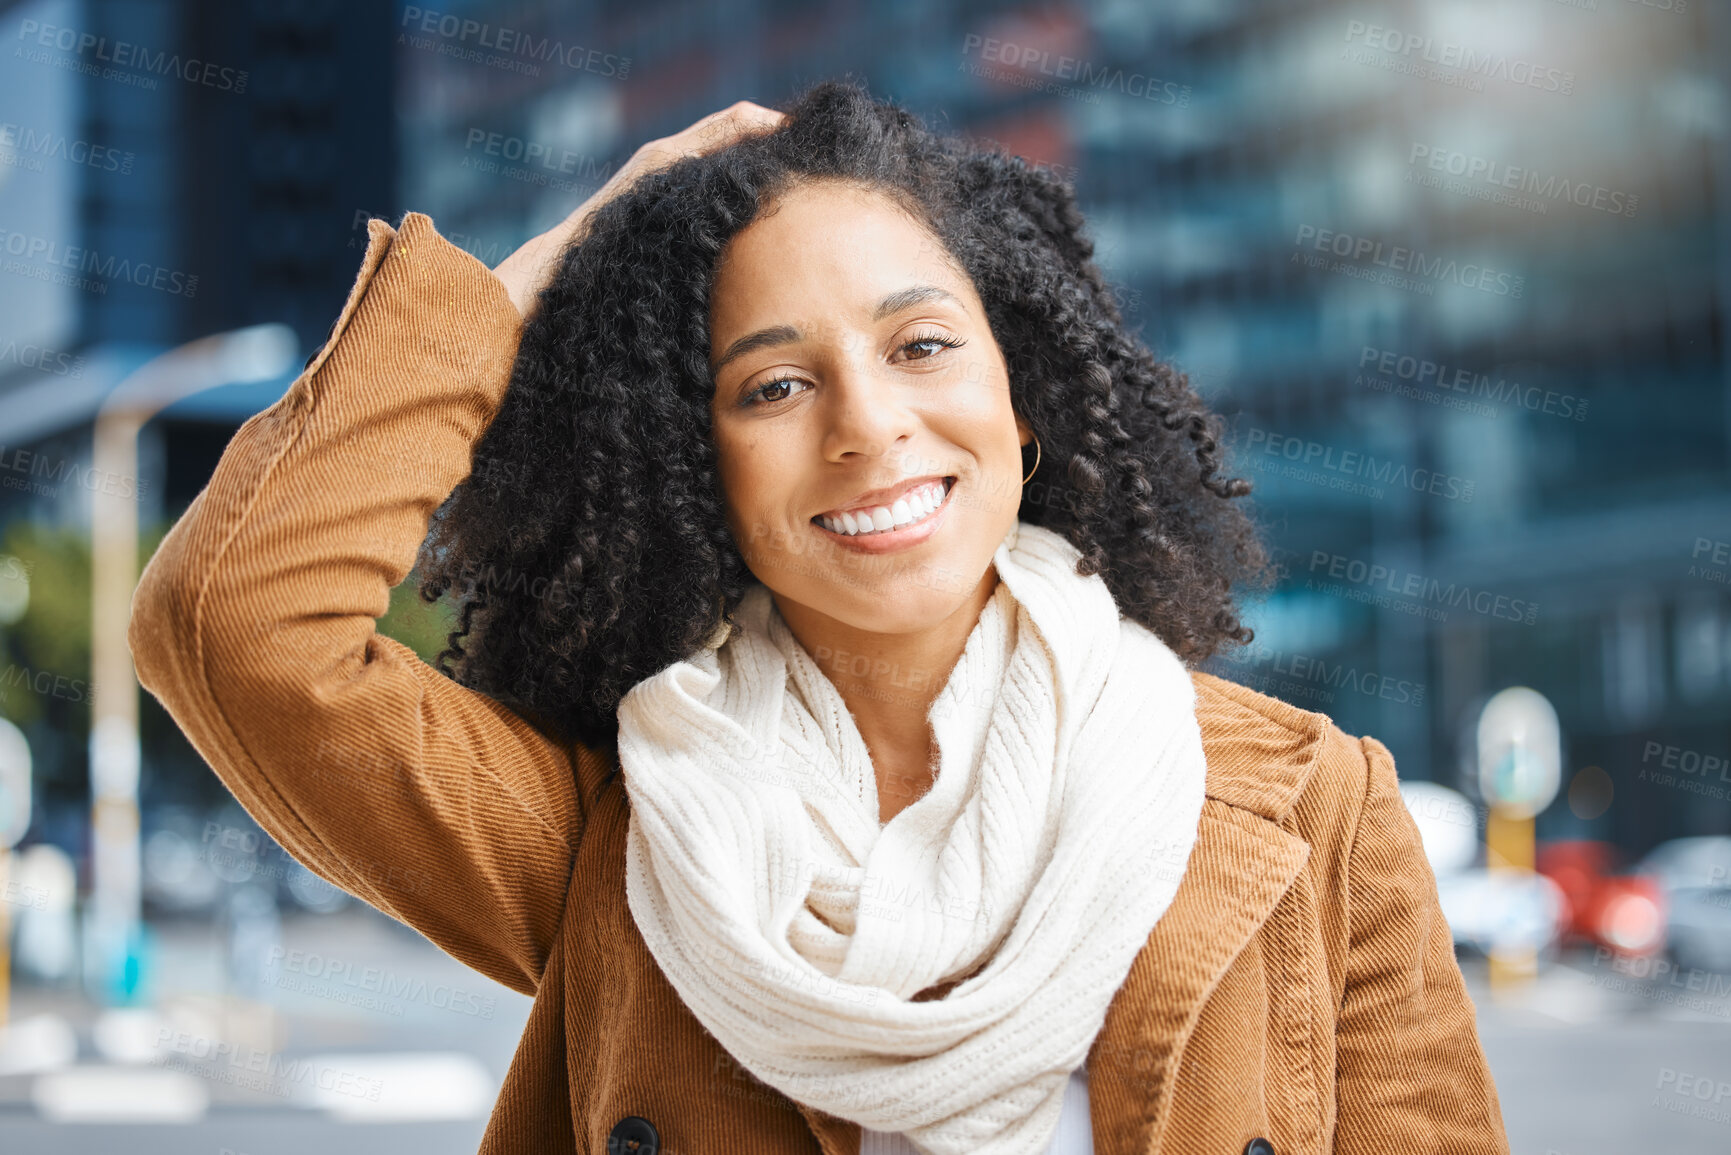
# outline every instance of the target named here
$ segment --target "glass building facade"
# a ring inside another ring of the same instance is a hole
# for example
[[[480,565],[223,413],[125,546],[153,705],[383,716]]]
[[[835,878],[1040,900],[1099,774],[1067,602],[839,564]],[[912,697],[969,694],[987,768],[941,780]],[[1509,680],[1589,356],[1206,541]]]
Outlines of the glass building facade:
[[[1541,817],[1540,835],[1605,837],[1635,853],[1667,837],[1731,827],[1731,782],[1651,787],[1652,747],[1731,748],[1731,599],[1725,577],[1731,408],[1724,343],[1728,260],[1726,17],[1710,9],[1600,2],[1531,4],[1488,25],[1462,4],[1236,3],[1034,5],[483,4],[399,11],[403,205],[430,213],[444,233],[490,264],[566,215],[646,140],[671,133],[743,95],[771,104],[816,78],[848,73],[934,122],[1004,146],[1073,180],[1128,322],[1230,420],[1235,472],[1254,482],[1256,510],[1284,567],[1280,586],[1250,610],[1258,641],[1209,668],[1387,741],[1404,775],[1470,787],[1470,727],[1488,694],[1521,683],[1542,690],[1558,709],[1566,736],[1564,796]],[[1616,805],[1569,804],[1567,783],[1589,765],[1608,772]]]

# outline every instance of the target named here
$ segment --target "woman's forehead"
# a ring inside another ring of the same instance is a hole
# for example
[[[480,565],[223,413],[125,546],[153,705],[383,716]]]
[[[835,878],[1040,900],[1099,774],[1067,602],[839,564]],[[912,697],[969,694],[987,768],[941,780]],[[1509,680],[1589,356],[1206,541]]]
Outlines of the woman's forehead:
[[[831,182],[794,187],[730,242],[718,267],[712,299],[712,333],[773,323],[798,323],[793,314],[845,311],[869,318],[882,315],[886,298],[921,293],[940,305],[946,297],[962,308],[970,308],[977,298],[971,283],[933,231],[885,193]]]

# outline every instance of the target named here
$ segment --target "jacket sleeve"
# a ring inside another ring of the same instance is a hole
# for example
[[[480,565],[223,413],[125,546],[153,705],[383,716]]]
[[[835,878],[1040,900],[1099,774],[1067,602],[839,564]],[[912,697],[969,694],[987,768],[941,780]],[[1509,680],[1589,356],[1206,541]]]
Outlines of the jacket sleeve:
[[[534,992],[558,925],[583,821],[570,751],[502,705],[451,681],[374,626],[413,564],[433,512],[468,473],[474,444],[496,413],[508,385],[523,322],[501,282],[480,262],[440,236],[427,216],[409,212],[397,230],[374,218],[360,273],[326,343],[280,400],[244,423],[228,445],[211,479],[160,544],[135,591],[127,638],[140,681],[159,700],[248,813],[288,851],[323,878],[413,927],[460,961],[521,992]]]
[[[1365,737],[1360,742],[1368,764],[1367,792],[1353,839],[1348,866],[1349,942],[1344,998],[1337,1026],[1337,1103],[1335,1151],[1381,1155],[1388,1151],[1509,1152],[1495,1087],[1477,1035],[1474,1006],[1467,993],[1419,833],[1400,796],[1392,755],[1380,741]]]

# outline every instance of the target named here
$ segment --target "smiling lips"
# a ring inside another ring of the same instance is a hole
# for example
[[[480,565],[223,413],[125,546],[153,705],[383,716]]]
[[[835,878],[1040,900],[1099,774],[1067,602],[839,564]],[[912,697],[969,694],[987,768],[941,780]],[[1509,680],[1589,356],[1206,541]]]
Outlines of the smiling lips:
[[[832,532],[846,536],[869,536],[901,529],[924,521],[940,507],[953,482],[950,477],[922,483],[889,504],[817,515],[812,520]]]

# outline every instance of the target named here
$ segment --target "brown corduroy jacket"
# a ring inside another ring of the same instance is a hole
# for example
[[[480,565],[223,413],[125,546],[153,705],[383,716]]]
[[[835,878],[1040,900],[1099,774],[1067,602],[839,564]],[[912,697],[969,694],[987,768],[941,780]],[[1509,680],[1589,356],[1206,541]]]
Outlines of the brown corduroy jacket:
[[[240,427],[210,480],[149,561],[134,600],[128,638],[139,676],[258,823],[317,874],[422,932],[453,957],[535,1000],[482,1143],[484,1153],[605,1153],[618,1122],[635,1115],[654,1125],[663,1154],[858,1155],[859,1126],[809,1109],[750,1077],[686,1009],[647,951],[624,900],[625,794],[608,750],[559,744],[509,709],[446,678],[374,627],[410,570],[434,509],[470,471],[472,447],[502,402],[523,323],[497,277],[413,212],[395,229],[375,218],[360,273],[328,340],[282,399]],[[1346,735],[1327,719],[1201,672],[1194,674],[1208,776],[1198,839],[1179,890],[1116,995],[1087,1061],[1094,1149],[1100,1155],[1236,1155],[1260,1137],[1277,1153],[1507,1152],[1500,1109],[1428,865],[1383,744]]]

